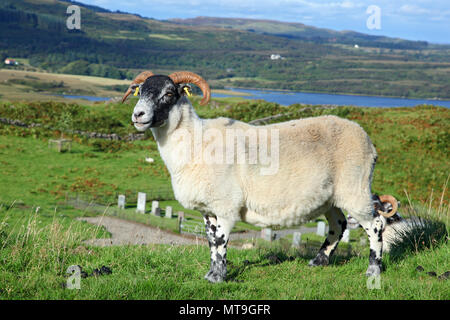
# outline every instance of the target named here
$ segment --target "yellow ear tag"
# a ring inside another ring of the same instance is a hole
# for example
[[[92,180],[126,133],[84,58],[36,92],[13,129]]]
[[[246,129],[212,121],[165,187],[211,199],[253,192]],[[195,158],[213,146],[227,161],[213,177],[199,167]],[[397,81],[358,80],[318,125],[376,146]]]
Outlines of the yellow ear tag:
[[[185,91],[188,97],[191,97],[192,95],[187,87],[184,87],[184,91]]]
[[[134,96],[137,96],[139,92],[139,87],[136,87],[134,94]]]

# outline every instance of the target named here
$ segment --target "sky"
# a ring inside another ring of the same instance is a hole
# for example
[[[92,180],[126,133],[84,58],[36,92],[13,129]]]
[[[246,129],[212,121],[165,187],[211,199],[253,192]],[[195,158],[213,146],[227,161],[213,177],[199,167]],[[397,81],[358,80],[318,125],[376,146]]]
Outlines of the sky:
[[[423,40],[434,43],[445,43],[450,44],[450,0],[444,0],[319,0],[315,1],[309,0],[220,0],[216,1],[206,0],[167,0],[163,1],[147,0],[132,1],[126,0],[77,0],[83,3],[99,6],[113,11],[117,10],[138,14],[144,17],[159,19],[182,18],[193,18],[199,16],[244,18],[265,19],[303,23],[308,25],[336,30],[351,30],[374,35],[382,35],[413,40]]]

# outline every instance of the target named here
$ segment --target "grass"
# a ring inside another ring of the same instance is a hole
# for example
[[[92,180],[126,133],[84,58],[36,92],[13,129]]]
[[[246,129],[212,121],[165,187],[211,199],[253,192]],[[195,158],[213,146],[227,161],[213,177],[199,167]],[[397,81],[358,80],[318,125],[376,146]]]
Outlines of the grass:
[[[144,141],[127,142],[90,139],[68,134],[73,138],[72,152],[60,153],[48,148],[47,139],[59,137],[60,133],[41,128],[27,129],[0,124],[0,149],[2,172],[0,191],[2,201],[23,200],[27,205],[52,206],[64,200],[67,192],[84,194],[90,197],[101,197],[109,199],[109,203],[116,203],[116,194],[125,194],[127,198],[135,196],[137,192],[164,189],[170,189],[170,176],[159,155],[155,142],[151,138]],[[198,106],[198,98],[194,96],[193,101],[198,113],[203,117],[225,116],[246,121],[288,111],[290,114],[276,120],[280,121],[323,114],[334,114],[356,121],[367,131],[377,148],[378,159],[374,174],[373,191],[379,194],[392,194],[404,203],[408,203],[404,190],[414,199],[421,202],[428,201],[427,195],[441,187],[448,175],[448,162],[442,160],[448,158],[450,141],[449,131],[450,117],[448,109],[429,106],[420,106],[413,108],[394,108],[388,109],[343,107],[332,110],[302,111],[305,106],[293,105],[288,109],[272,103],[248,101],[237,98],[224,98],[214,99],[214,105],[203,107]],[[20,120],[27,123],[39,123],[43,125],[56,126],[69,118],[72,129],[82,129],[87,131],[116,133],[122,136],[134,132],[129,120],[133,101],[129,104],[98,104],[94,106],[56,103],[0,103],[0,116]],[[440,203],[440,197],[434,197],[429,205],[434,208]],[[448,204],[449,193],[447,188],[442,196],[443,204]],[[156,160],[151,164],[144,161],[147,156]]]
[[[228,281],[214,286],[202,279],[209,267],[209,250],[207,246],[182,246],[152,245],[144,246],[90,247],[80,244],[82,240],[91,237],[103,237],[102,230],[77,221],[56,215],[47,223],[40,223],[43,213],[32,210],[16,218],[17,209],[2,209],[0,264],[0,299],[370,299],[450,299],[450,293],[447,282],[415,270],[417,265],[423,266],[426,271],[434,271],[439,275],[448,270],[448,246],[434,247],[395,262],[388,257],[384,260],[386,270],[382,275],[380,289],[369,290],[364,272],[367,265],[367,255],[337,255],[327,267],[311,268],[306,265],[313,254],[285,248],[280,245],[262,246],[250,250],[228,249],[229,273]],[[67,278],[66,270],[72,265],[80,265],[88,273],[104,265],[111,268],[113,274],[105,276],[81,278],[81,290],[71,290],[64,288]]]
[[[448,221],[450,214],[450,206],[443,205],[444,195],[449,179],[446,180],[441,197],[439,205],[437,209],[431,208],[433,194],[430,195],[430,200],[428,206],[413,204],[408,196],[408,202],[406,213],[410,218],[411,223],[409,228],[395,230],[396,238],[390,251],[390,255],[394,261],[400,260],[408,254],[417,253],[425,249],[439,246],[446,245],[449,238],[449,226]]]
[[[162,39],[166,40],[179,41],[187,41],[191,39],[187,38],[181,37],[175,34],[149,34],[149,37],[152,38]]]
[[[137,214],[132,199],[135,192],[165,189],[170,186],[170,178],[152,139],[132,142],[106,142],[69,135],[73,140],[72,152],[59,153],[48,148],[47,140],[61,132],[40,128],[27,129],[0,124],[0,299],[438,299],[449,300],[450,294],[447,282],[427,275],[427,271],[434,271],[439,275],[450,269],[448,244],[441,232],[420,248],[410,243],[420,243],[421,238],[401,244],[402,254],[385,255],[383,262],[386,269],[381,278],[381,290],[368,290],[364,274],[368,260],[368,247],[358,242],[363,235],[362,230],[352,230],[350,244],[341,244],[330,266],[310,269],[307,265],[324,238],[313,234],[303,235],[303,243],[309,244],[297,250],[290,248],[290,237],[270,244],[258,240],[254,249],[240,250],[241,242],[237,242],[229,250],[229,277],[227,282],[214,286],[202,280],[209,267],[209,254],[207,246],[178,246],[159,245],[108,247],[103,248],[86,246],[82,240],[109,237],[104,229],[75,220],[78,216],[95,215],[87,210],[80,210],[64,205],[66,192],[111,200],[113,206],[116,202],[116,193],[126,194],[128,206],[120,217],[176,231],[176,220]],[[449,195],[446,183],[448,178],[449,114],[448,109],[426,106],[386,109],[345,107],[332,110],[315,110],[301,111],[305,106],[289,106],[292,113],[276,121],[322,114],[335,114],[355,121],[364,127],[377,147],[379,157],[374,176],[373,190],[380,194],[391,193],[402,201],[402,214],[421,214],[439,221],[434,226],[444,225],[448,235]],[[75,128],[82,126],[84,130],[128,133],[132,130],[126,125],[133,101],[128,105],[98,105],[0,103],[0,115],[30,123],[55,124],[70,112]],[[286,108],[263,102],[243,101],[236,98],[215,99],[215,106],[198,107],[198,98],[194,96],[193,101],[199,114],[204,117],[227,116],[245,121],[285,112]],[[113,275],[81,279],[81,290],[70,290],[62,288],[67,279],[66,269],[72,265],[80,265],[89,273],[103,265],[110,266]],[[200,213],[184,209],[175,200],[162,200],[161,209],[171,204],[175,213],[182,209],[191,220],[201,220]],[[143,159],[150,156],[156,161],[151,165]],[[249,229],[249,225],[239,224],[236,230]],[[425,272],[415,271],[418,265],[424,266]],[[430,234],[439,229],[430,224]],[[107,123],[109,128],[102,128],[101,123]],[[307,226],[315,226],[316,220]]]

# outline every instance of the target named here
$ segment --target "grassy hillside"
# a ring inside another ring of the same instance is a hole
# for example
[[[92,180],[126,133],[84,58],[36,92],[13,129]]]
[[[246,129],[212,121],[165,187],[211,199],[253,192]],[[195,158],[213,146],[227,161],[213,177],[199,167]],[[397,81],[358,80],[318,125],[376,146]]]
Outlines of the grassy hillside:
[[[339,43],[354,46],[354,44],[376,48],[399,49],[409,49],[418,50],[427,48],[429,44],[425,41],[413,41],[400,39],[396,39],[383,36],[376,36],[350,31],[337,31],[309,26],[301,23],[285,22],[270,20],[263,20],[239,18],[198,17],[187,19],[173,19],[169,20],[180,24],[194,26],[212,26],[222,28],[241,30],[263,34],[267,34],[294,39],[310,41],[317,43]]]
[[[67,2],[55,0],[26,0],[22,1],[4,0],[0,6],[0,58],[10,57],[27,59],[32,68],[39,70],[123,79],[133,77],[139,70],[148,69],[163,73],[186,69],[200,73],[216,88],[227,86],[254,87],[321,92],[432,98],[450,98],[450,78],[448,72],[450,65],[450,50],[444,46],[430,46],[426,43],[374,37],[353,33],[341,33],[299,25],[293,25],[274,22],[245,20],[228,20],[224,23],[186,25],[174,22],[143,18],[137,15],[122,13],[113,13],[97,7],[85,6],[81,7],[82,23],[81,30],[68,31],[65,26]],[[289,32],[299,32],[303,26],[310,37],[292,36]],[[272,53],[282,54],[285,60],[269,60]],[[362,45],[360,49],[353,48],[354,39]],[[288,35],[274,32],[277,27]]]
[[[13,201],[18,193],[30,206],[46,198],[49,203],[64,195],[64,191],[80,189],[88,193],[121,192],[128,190],[147,190],[154,184],[169,184],[169,176],[159,156],[152,136],[148,140],[132,142],[89,139],[83,136],[73,135],[74,144],[72,153],[59,154],[47,149],[47,139],[60,135],[59,131],[65,131],[67,136],[72,136],[68,131],[79,130],[90,132],[113,133],[123,136],[136,132],[129,119],[133,106],[134,97],[129,104],[96,104],[92,106],[51,102],[41,103],[4,102],[0,104],[0,118],[16,119],[28,124],[37,123],[42,126],[29,129],[0,124],[2,161],[4,173],[1,194],[4,201]],[[450,152],[450,114],[447,108],[428,106],[419,106],[412,108],[365,108],[343,107],[327,110],[311,108],[307,109],[302,105],[293,105],[288,108],[262,101],[250,101],[237,98],[219,98],[205,107],[197,106],[198,97],[193,97],[199,115],[207,118],[221,116],[247,121],[272,115],[287,113],[273,121],[281,121],[324,114],[334,114],[358,122],[369,134],[377,149],[378,160],[374,176],[373,191],[379,193],[390,193],[406,203],[405,190],[416,201],[426,201],[433,189],[435,193],[432,205],[436,207],[439,200],[436,196],[442,189],[448,176],[449,167],[447,159]],[[43,162],[31,161],[37,157],[50,160],[48,166],[41,167]],[[156,160],[155,164],[146,164],[144,158],[150,156]],[[448,189],[443,200],[448,203]]]
[[[316,249],[303,251],[291,249],[289,240],[283,239],[275,244],[259,243],[251,250],[229,248],[229,277],[227,282],[215,286],[202,279],[209,266],[208,246],[175,246],[159,245],[107,247],[94,247],[84,244],[83,240],[109,237],[106,231],[75,220],[78,216],[92,214],[63,204],[67,192],[78,193],[105,203],[115,203],[117,193],[127,194],[127,198],[136,191],[148,191],[170,187],[170,177],[150,136],[146,140],[132,142],[92,139],[66,132],[65,136],[73,138],[72,152],[59,153],[48,147],[48,139],[60,136],[60,131],[75,129],[124,135],[135,131],[128,121],[136,98],[132,98],[127,104],[107,104],[85,105],[51,102],[0,102],[0,118],[16,119],[28,124],[37,123],[42,127],[25,128],[0,124],[0,299],[438,299],[449,300],[448,282],[426,274],[432,270],[439,275],[450,269],[448,260],[449,248],[444,239],[434,239],[426,249],[419,246],[401,257],[385,255],[383,262],[386,269],[381,278],[380,289],[368,290],[365,274],[368,258],[367,246],[359,245],[363,230],[352,232],[350,245],[342,246],[328,267],[311,269],[306,265]],[[262,101],[244,101],[237,98],[216,99],[205,107],[198,106],[199,98],[193,97],[194,106],[202,117],[226,116],[246,121],[291,111],[276,121],[326,114],[333,114],[353,120],[362,125],[376,145],[379,157],[374,176],[373,192],[392,194],[402,201],[402,213],[412,212],[409,201],[416,209],[448,224],[449,192],[445,187],[449,170],[448,159],[450,140],[450,113],[444,108],[425,106],[386,109],[341,107],[327,110],[295,105],[288,108]],[[81,265],[88,274],[104,265],[112,268],[112,275],[81,278],[81,290],[69,290],[64,288],[68,276],[66,270],[71,265]],[[174,230],[174,221],[156,221],[139,214],[139,221]],[[183,209],[174,200],[162,203],[173,205],[176,210]],[[123,215],[133,215],[132,203]],[[145,163],[145,157],[155,158],[154,164]],[[314,241],[324,241],[321,237],[312,236]],[[423,272],[416,270],[418,264],[425,268]]]

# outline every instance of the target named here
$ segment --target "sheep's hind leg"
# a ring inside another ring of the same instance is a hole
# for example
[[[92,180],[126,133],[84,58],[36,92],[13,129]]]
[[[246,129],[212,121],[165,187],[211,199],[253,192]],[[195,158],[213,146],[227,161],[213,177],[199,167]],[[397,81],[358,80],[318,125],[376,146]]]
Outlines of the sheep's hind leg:
[[[346,228],[347,223],[344,215],[340,208],[332,207],[325,215],[327,219],[329,226],[329,230],[328,235],[326,239],[320,249],[316,257],[309,262],[309,266],[321,266],[328,265],[330,256],[333,254],[339,243]]]
[[[225,281],[227,270],[226,261],[227,245],[230,233],[234,223],[231,221],[223,219],[219,217],[208,216],[204,216],[204,220],[206,229],[206,233],[210,249],[211,259],[210,270],[205,276],[206,279],[213,283]]]

